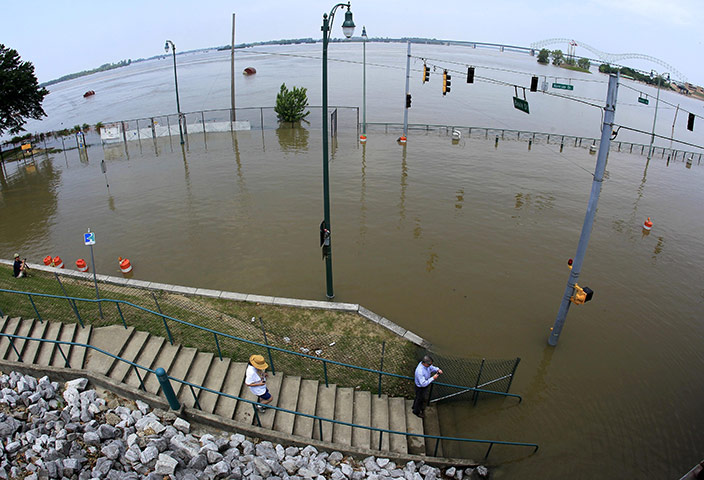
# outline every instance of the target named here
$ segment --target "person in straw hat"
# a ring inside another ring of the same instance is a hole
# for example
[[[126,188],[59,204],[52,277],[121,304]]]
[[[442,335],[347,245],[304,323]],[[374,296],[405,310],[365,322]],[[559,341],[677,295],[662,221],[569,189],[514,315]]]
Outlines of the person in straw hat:
[[[258,401],[262,404],[270,404],[273,398],[266,385],[266,381],[267,373],[264,371],[269,367],[262,355],[255,354],[250,356],[245,376],[245,383],[250,389],[252,393],[258,397]],[[257,409],[262,412],[267,408],[263,405],[256,405]]]
[[[21,261],[19,253],[15,253],[14,256],[13,272],[13,276],[18,278],[22,277],[26,277],[28,268],[26,264],[26,259]]]

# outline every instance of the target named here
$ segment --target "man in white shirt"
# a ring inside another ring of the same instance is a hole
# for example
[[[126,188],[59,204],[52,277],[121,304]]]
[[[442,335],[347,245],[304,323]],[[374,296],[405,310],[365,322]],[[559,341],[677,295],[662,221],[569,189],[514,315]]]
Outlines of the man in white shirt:
[[[251,392],[258,397],[258,402],[262,404],[270,404],[273,398],[266,386],[266,379],[267,373],[264,371],[269,367],[262,355],[251,355],[249,359],[249,364],[247,367],[245,377],[245,384],[249,387]],[[257,409],[262,412],[267,408],[263,405],[256,405]]]
[[[437,379],[439,375],[443,373],[441,369],[432,365],[434,360],[426,354],[416,368],[414,378],[415,379],[416,395],[412,409],[414,414],[419,417],[424,418],[424,412],[423,412],[427,398],[428,388],[431,382]]]

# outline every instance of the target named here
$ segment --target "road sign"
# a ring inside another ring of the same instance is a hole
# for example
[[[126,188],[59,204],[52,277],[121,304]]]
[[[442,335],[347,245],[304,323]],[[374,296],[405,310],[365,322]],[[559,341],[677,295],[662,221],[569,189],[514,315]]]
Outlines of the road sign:
[[[89,232],[84,234],[84,243],[86,246],[95,245],[96,241],[95,240],[95,233],[93,232]]]
[[[574,86],[573,85],[558,83],[552,83],[552,87],[556,89],[573,90],[574,88]]]
[[[649,100],[648,99],[643,97],[639,97],[637,102],[647,105],[649,104]]]
[[[518,97],[514,96],[513,98],[514,108],[515,108],[529,114],[529,105],[527,101]]]
[[[23,151],[32,149],[31,144],[23,144],[21,147],[22,152]]]

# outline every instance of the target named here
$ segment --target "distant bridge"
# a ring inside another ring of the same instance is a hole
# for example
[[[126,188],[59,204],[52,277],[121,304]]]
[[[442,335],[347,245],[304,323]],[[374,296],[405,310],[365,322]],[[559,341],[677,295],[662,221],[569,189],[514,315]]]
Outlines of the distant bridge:
[[[606,63],[615,63],[621,60],[628,59],[636,59],[649,61],[659,65],[665,68],[668,73],[672,76],[683,82],[687,82],[687,78],[673,66],[657,58],[647,55],[636,53],[625,53],[617,54],[604,52],[580,41],[566,38],[552,38],[532,43],[531,48],[536,49],[540,49],[550,45],[561,44],[569,44],[574,41],[581,47],[591,52],[596,55],[598,59]]]

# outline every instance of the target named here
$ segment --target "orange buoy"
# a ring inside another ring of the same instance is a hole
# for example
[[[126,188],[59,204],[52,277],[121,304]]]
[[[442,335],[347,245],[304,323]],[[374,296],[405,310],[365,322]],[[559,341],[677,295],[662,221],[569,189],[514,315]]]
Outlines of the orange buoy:
[[[87,272],[89,268],[87,264],[84,259],[80,258],[76,261],[76,265],[77,269],[81,272]]]
[[[43,259],[43,261],[45,266],[54,266],[52,257],[49,255]]]
[[[132,269],[129,259],[123,259],[122,257],[118,257],[118,262],[122,273],[129,273]]]
[[[652,221],[651,220],[649,216],[645,222],[644,221],[643,228],[645,230],[650,231],[653,225]]]
[[[56,268],[64,268],[64,265],[61,258],[59,256],[55,256],[53,260],[53,263]]]
[[[365,143],[367,139],[366,135],[362,134],[359,138],[361,143]]]

